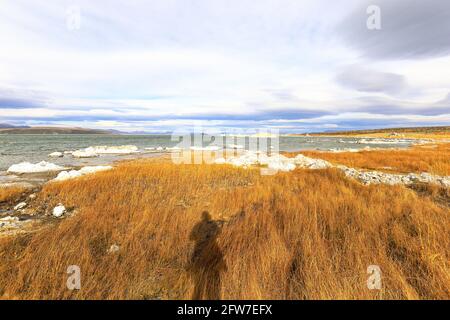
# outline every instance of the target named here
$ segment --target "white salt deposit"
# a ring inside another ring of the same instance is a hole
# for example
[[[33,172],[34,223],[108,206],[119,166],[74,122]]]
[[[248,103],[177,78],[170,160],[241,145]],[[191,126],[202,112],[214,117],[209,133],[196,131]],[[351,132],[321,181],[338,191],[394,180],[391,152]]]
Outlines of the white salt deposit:
[[[15,228],[19,227],[19,219],[18,217],[6,216],[7,217],[0,218],[0,228],[6,227],[4,228]]]
[[[192,146],[189,148],[193,151],[216,151],[220,150],[220,147],[218,146],[208,146],[204,147],[196,146]]]
[[[323,169],[328,168],[333,166],[328,162],[324,160],[320,159],[316,159],[307,157],[301,154],[298,154],[294,159],[294,163],[298,166],[302,168],[317,169]]]
[[[123,146],[91,146],[87,148],[74,151],[72,155],[77,158],[88,158],[97,157],[101,154],[131,154],[139,152],[138,147],[131,145],[125,145]]]
[[[432,175],[428,173],[422,173],[418,174],[414,173],[404,174],[397,174],[387,173],[376,171],[368,171],[360,170],[353,168],[349,168],[341,165],[336,167],[345,173],[344,174],[348,177],[350,177],[358,180],[364,184],[387,184],[391,185],[400,184],[409,185],[418,182],[441,185],[445,187],[450,187],[450,176],[440,176]]]
[[[245,168],[256,165],[262,165],[274,171],[291,171],[296,168],[317,169],[324,169],[334,167],[344,172],[346,176],[359,180],[364,184],[404,184],[408,185],[417,182],[436,184],[446,187],[450,187],[450,176],[437,176],[426,173],[417,174],[413,173],[406,174],[393,174],[376,171],[364,171],[339,165],[335,166],[328,162],[322,159],[316,159],[307,157],[299,153],[295,158],[288,158],[282,155],[267,156],[266,154],[247,151],[241,155],[236,157],[222,158],[217,158],[215,161],[216,164],[231,164],[231,165]]]
[[[406,143],[410,142],[408,140],[392,139],[361,139],[357,141],[357,143],[362,144],[393,144]]]
[[[268,168],[273,170],[286,172],[294,170],[296,168],[295,164],[294,164],[290,162],[284,162],[278,161],[280,162],[271,162],[268,164]]]
[[[55,152],[51,153],[47,156],[54,158],[58,158],[63,157],[63,153],[59,152]]]
[[[52,214],[54,214],[52,215],[56,217],[60,217],[62,216],[66,213],[66,209],[62,204],[58,204],[53,210]]]
[[[92,151],[87,151],[86,149],[83,149],[79,150],[72,152],[72,156],[78,158],[90,158],[96,157],[100,156],[96,153]]]
[[[119,251],[120,250],[120,246],[116,245],[118,244],[114,244],[112,245],[111,245],[109,249],[108,248],[107,253],[115,253]]]
[[[14,209],[15,211],[20,210],[26,207],[27,205],[27,203],[23,202],[21,202],[15,206]]]
[[[52,163],[46,162],[47,161],[43,161],[36,164],[31,163],[27,162],[24,162],[10,166],[7,171],[9,173],[38,173],[64,170],[65,168]]]
[[[109,170],[113,168],[112,166],[87,166],[85,167],[84,167],[79,170],[63,171],[58,174],[58,176],[52,181],[64,181],[70,179],[77,178],[87,174],[90,174],[98,172],[103,171]]]
[[[239,156],[227,158],[219,158],[215,160],[215,164],[231,164],[231,165],[245,168],[251,166],[256,165],[267,166],[269,169],[277,171],[293,171],[296,167],[312,169],[323,169],[331,167],[332,165],[326,161],[321,159],[313,159],[300,154],[293,158],[289,158],[282,155],[278,155],[268,156],[268,154],[251,152],[248,151]]]
[[[85,149],[85,151],[90,152],[92,152],[98,154],[127,154],[138,153],[139,151],[137,146],[133,145],[125,145],[121,146],[92,146]]]
[[[356,153],[354,152],[359,152],[365,150],[371,150],[369,149],[371,148],[367,147],[363,149],[347,148],[331,148],[327,150],[327,151],[335,153],[351,152]]]

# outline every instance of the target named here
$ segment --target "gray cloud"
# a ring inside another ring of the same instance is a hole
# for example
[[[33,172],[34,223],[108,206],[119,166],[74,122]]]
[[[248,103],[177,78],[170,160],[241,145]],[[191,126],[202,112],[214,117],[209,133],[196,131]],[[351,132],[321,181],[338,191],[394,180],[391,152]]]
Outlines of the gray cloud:
[[[450,1],[446,0],[383,0],[371,1],[367,0],[359,7],[340,25],[339,30],[348,44],[362,52],[364,56],[380,59],[409,59],[442,56],[450,54]],[[369,5],[378,5],[381,10],[381,30],[369,30],[365,24],[369,15],[365,12]]]
[[[4,98],[0,97],[0,109],[8,108],[14,109],[31,108],[35,108],[41,106],[38,102],[32,100],[11,98]]]
[[[273,89],[267,89],[265,91],[272,95],[275,99],[280,100],[278,101],[291,102],[298,101],[298,98],[293,94],[292,90],[284,89],[277,89],[279,90]]]
[[[392,119],[368,119],[346,120],[335,120],[334,122],[338,127],[332,130],[326,130],[331,131],[353,130],[357,129],[361,130],[368,129],[396,128],[419,127],[426,126],[430,126],[430,123],[426,121],[413,120],[406,118],[396,118]],[[435,121],[431,124],[434,126],[447,126],[450,124],[445,121]]]
[[[243,114],[227,113],[219,114],[211,112],[209,113],[194,113],[183,115],[177,115],[169,113],[165,114],[143,114],[137,115],[129,114],[117,111],[117,114],[102,114],[101,110],[96,114],[86,114],[81,111],[77,115],[77,111],[73,110],[73,114],[69,115],[43,116],[39,116],[31,115],[25,118],[42,121],[103,121],[107,120],[120,121],[149,121],[172,120],[179,120],[228,121],[264,121],[272,119],[309,119],[331,114],[333,113],[321,110],[308,110],[300,108],[290,108],[288,109],[271,109]],[[0,117],[0,119],[11,119],[15,120],[24,118],[24,115],[18,116]],[[95,109],[90,110],[95,112]]]
[[[369,69],[359,66],[349,66],[336,76],[336,80],[342,85],[363,92],[381,92],[391,94],[399,92],[406,88],[406,81],[404,76],[392,73],[381,72]]]
[[[449,104],[444,103],[441,101],[429,104],[420,103],[416,103],[408,101],[394,100],[394,99],[379,97],[365,97],[360,99],[362,105],[357,108],[357,112],[366,112],[375,114],[392,115],[410,115],[433,116],[448,114],[450,114]]]
[[[33,91],[26,91],[28,90],[21,91],[3,88],[0,88],[0,109],[15,109],[36,108],[43,107],[47,104],[47,100],[37,93]]]
[[[442,106],[448,108],[448,109],[450,113],[450,91],[445,98],[441,100],[436,103],[438,106]]]

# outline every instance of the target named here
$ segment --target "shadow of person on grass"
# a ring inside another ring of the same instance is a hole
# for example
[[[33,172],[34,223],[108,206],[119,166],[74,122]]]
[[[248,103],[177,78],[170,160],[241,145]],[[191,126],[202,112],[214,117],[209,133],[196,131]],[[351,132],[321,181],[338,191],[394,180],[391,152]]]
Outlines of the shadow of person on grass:
[[[190,236],[190,240],[195,242],[194,249],[187,269],[194,283],[194,291],[192,297],[193,300],[216,300],[221,299],[221,273],[227,270],[222,253],[217,243],[217,238],[220,233],[220,226],[213,220],[208,212],[204,211],[202,214],[202,220],[197,223],[192,230]]]

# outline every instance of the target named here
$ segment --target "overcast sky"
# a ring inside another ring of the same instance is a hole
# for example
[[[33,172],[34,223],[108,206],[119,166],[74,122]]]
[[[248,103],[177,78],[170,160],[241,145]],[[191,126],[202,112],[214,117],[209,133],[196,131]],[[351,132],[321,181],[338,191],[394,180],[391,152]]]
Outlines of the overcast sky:
[[[89,1],[41,0],[0,0],[0,123],[27,125],[63,125],[135,131],[159,132],[197,125],[225,128],[277,128],[283,131],[296,132],[405,126],[450,125],[450,1],[446,0],[214,0],[130,0],[126,1],[104,0]],[[368,5],[377,5],[381,11],[381,29],[367,29]]]

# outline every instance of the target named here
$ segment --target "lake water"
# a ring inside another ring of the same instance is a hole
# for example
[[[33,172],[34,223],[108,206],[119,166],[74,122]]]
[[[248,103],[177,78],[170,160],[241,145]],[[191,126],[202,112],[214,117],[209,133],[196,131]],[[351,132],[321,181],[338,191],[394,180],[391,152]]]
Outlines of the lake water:
[[[61,158],[49,158],[48,154],[56,151],[60,152],[85,148],[91,146],[109,146],[134,145],[144,152],[144,148],[155,147],[173,147],[179,143],[171,140],[171,135],[113,135],[41,134],[36,135],[26,134],[0,134],[0,171],[5,171],[10,165],[26,161],[35,163],[43,160],[61,165],[75,166],[110,163],[118,159],[134,158],[140,155],[102,155],[98,158],[86,159],[77,159],[68,154]],[[388,148],[404,148],[415,142],[412,140],[401,140],[393,144],[380,144],[379,140],[352,138],[330,137],[306,137],[280,136],[279,141],[279,151],[321,150],[338,149],[358,149],[367,147]]]

